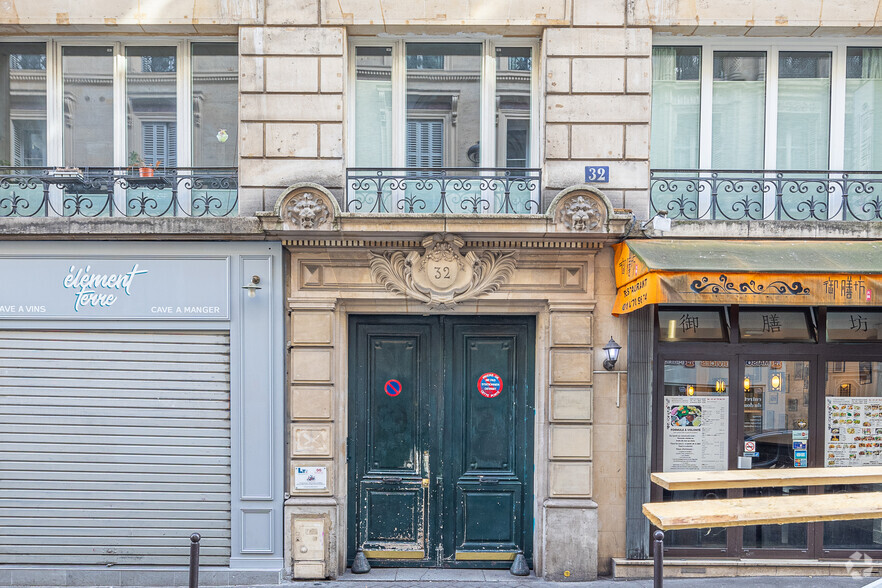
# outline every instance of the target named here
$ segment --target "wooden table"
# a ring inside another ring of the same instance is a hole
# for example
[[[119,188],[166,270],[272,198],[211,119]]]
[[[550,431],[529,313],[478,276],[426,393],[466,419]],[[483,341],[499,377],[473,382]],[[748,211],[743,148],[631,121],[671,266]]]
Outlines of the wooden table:
[[[651,473],[651,481],[668,490],[697,490],[796,486],[817,486],[851,484],[882,484],[882,466],[863,466],[859,467],[793,468],[744,470]]]
[[[826,521],[882,518],[882,492],[860,492],[829,495],[806,495],[686,501],[647,503],[643,505],[643,512],[653,525],[663,530],[685,529]]]

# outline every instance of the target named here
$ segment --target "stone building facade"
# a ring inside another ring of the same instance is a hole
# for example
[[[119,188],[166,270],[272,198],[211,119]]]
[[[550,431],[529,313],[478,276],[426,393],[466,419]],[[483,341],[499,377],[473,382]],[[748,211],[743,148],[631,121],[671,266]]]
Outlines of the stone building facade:
[[[633,3],[620,0],[513,0],[390,2],[371,0],[206,0],[194,4],[10,2],[0,10],[0,111],[0,256],[13,267],[24,256],[104,266],[117,246],[127,261],[177,257],[172,284],[185,284],[185,260],[197,256],[213,268],[212,244],[222,240],[226,277],[191,285],[228,302],[229,314],[145,323],[137,308],[118,315],[124,331],[211,331],[221,385],[205,403],[215,424],[205,478],[184,481],[158,456],[150,475],[72,488],[137,509],[148,487],[173,501],[219,503],[209,516],[194,506],[182,525],[167,521],[155,537],[67,542],[56,524],[23,529],[6,557],[0,549],[0,585],[53,577],[58,584],[178,581],[188,533],[204,524],[212,584],[337,577],[361,551],[374,566],[507,567],[521,551],[537,575],[561,581],[646,573],[650,531],[639,505],[661,498],[647,474],[665,461],[657,408],[667,395],[665,361],[695,362],[661,336],[659,314],[701,303],[730,327],[747,306],[798,306],[809,316],[834,315],[839,301],[641,298],[620,242],[663,237],[681,266],[652,265],[647,249],[631,248],[650,276],[695,270],[686,245],[728,238],[825,243],[833,239],[871,243],[879,237],[874,148],[877,8],[872,2]],[[17,466],[50,441],[23,429],[0,441],[0,461],[21,480],[6,487],[10,509],[35,507],[20,491],[46,472]],[[9,341],[29,332],[113,332],[98,314],[83,323],[50,308],[46,317],[0,314]],[[774,544],[750,554],[742,536],[711,545],[674,544],[686,558],[774,556]],[[42,399],[11,379],[0,394],[7,419],[28,405],[35,426],[62,427],[42,420]],[[696,361],[726,361],[723,389],[746,375],[738,352],[720,348]],[[174,445],[178,424],[147,420],[160,406],[127,404]],[[800,350],[817,375],[826,354],[850,365],[839,347]],[[824,393],[814,379],[806,388],[805,410],[820,424]],[[105,435],[139,435],[84,419],[81,444]],[[44,554],[26,556],[36,532],[57,537]],[[787,274],[787,262],[763,266],[762,257],[746,272]],[[623,347],[613,369],[603,367],[610,338]],[[173,308],[157,285],[146,308]],[[824,531],[812,529],[812,558],[839,557],[814,547]],[[882,270],[871,265],[836,270],[871,277]],[[724,256],[706,270],[734,271],[735,262]],[[0,357],[10,368],[32,359],[10,352]],[[38,351],[49,357],[57,344],[35,336]],[[649,222],[661,210],[674,221],[671,228]],[[672,366],[672,390],[691,386]],[[90,499],[58,491],[39,500]],[[99,407],[108,400],[96,391],[83,405]],[[859,356],[876,370],[872,343]],[[821,465],[821,446],[811,446],[812,465]],[[730,449],[747,438],[732,428]],[[91,464],[78,473],[111,472]],[[85,242],[71,254],[62,242]],[[70,417],[89,418],[81,405]],[[109,535],[127,537],[124,524]]]

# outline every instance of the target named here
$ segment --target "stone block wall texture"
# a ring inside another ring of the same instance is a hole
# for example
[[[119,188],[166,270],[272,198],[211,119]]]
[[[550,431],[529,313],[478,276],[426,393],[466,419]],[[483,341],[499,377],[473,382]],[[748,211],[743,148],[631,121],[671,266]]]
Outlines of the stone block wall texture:
[[[338,192],[344,184],[343,139],[345,52],[345,27],[318,26],[318,9],[315,3],[267,0],[265,26],[244,26],[239,29],[240,75],[240,152],[239,156],[240,214],[248,214],[271,209],[285,188],[297,182],[311,181]]]
[[[882,21],[878,0],[748,0],[697,2],[690,0],[661,0],[654,2],[627,2],[627,20],[637,26],[652,26],[656,32],[672,31],[681,34],[711,35],[804,36],[878,34]]]
[[[572,27],[545,27],[542,44],[545,61],[543,88],[545,95],[545,183],[550,192],[585,181],[585,165],[610,166],[610,183],[598,185],[616,207],[631,208],[640,219],[648,215],[650,94],[652,29],[644,25],[635,26],[630,22],[625,2],[618,0],[573,0]]]
[[[545,110],[538,114],[543,121],[545,195],[584,181],[586,165],[609,165],[611,182],[602,186],[615,207],[633,208],[640,218],[648,215],[648,152],[649,148],[651,28],[628,26],[625,3],[620,0],[573,0],[522,0],[469,2],[423,2],[418,9],[406,2],[381,3],[374,0],[306,1],[267,0],[265,25],[240,27],[240,209],[243,214],[270,209],[285,187],[299,181],[317,182],[340,195],[345,182],[344,135],[347,30],[356,34],[415,32],[450,35],[468,27],[491,32],[543,37],[541,61],[545,78],[540,85]]]

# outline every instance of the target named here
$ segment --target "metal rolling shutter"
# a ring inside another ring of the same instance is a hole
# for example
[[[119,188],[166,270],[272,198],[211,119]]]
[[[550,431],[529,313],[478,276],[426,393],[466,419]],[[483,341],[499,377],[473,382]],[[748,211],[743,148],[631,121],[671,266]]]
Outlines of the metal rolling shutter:
[[[229,337],[227,333],[83,331],[0,331],[0,564],[187,564],[190,532],[202,533],[201,564],[228,565],[230,556],[230,488]]]

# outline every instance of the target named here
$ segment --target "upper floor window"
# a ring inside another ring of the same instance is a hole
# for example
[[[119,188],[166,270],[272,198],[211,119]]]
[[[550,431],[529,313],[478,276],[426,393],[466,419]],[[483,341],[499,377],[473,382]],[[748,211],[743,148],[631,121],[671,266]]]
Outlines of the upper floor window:
[[[653,50],[653,81],[651,167],[658,169],[770,170],[819,171],[835,170],[874,171],[882,170],[882,48],[849,46],[846,42],[828,45],[816,42],[816,49],[806,50],[804,46],[774,45],[760,46],[754,41],[744,50],[707,42],[688,46],[656,46]]]
[[[126,43],[103,39],[60,39],[26,43],[0,42],[0,216],[161,216],[183,214],[194,216],[226,216],[235,213],[237,205],[238,52],[236,43],[146,39]]]
[[[169,41],[131,42],[60,40],[28,43],[0,43],[0,166],[25,167],[59,166],[121,168],[144,166],[155,168],[194,167],[231,167],[237,164],[238,54],[236,43]]]
[[[394,41],[382,43],[355,40],[352,49],[352,95],[350,110],[354,141],[350,142],[349,160],[352,167],[462,168],[490,167],[525,168],[537,165],[534,99],[536,82],[533,67],[534,45],[484,42],[416,42]]]

